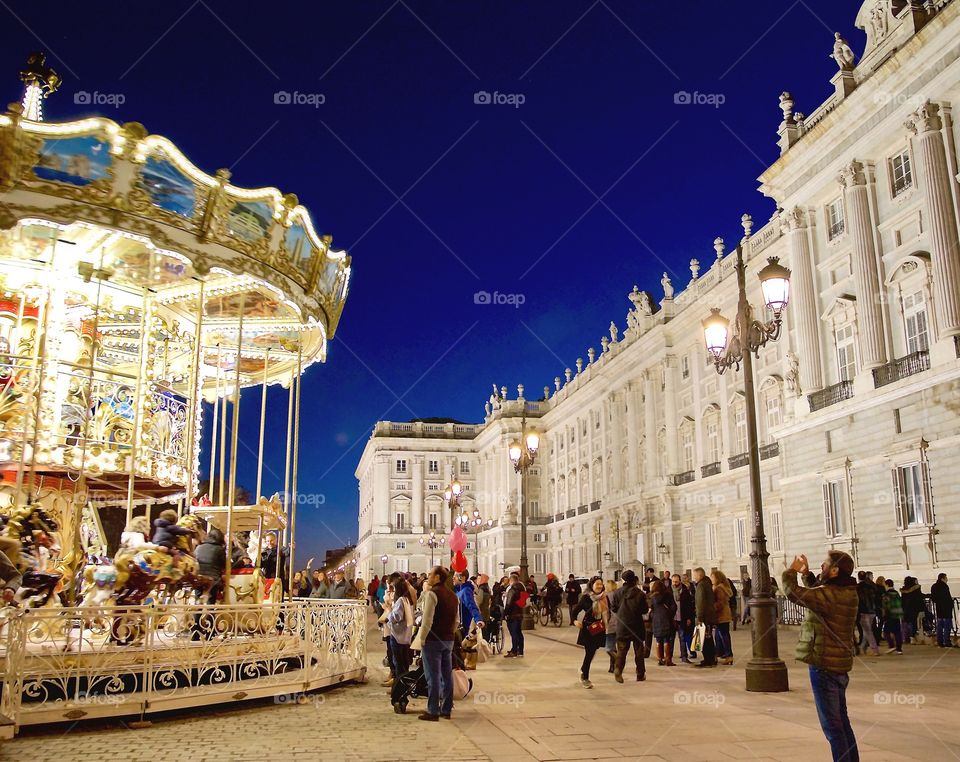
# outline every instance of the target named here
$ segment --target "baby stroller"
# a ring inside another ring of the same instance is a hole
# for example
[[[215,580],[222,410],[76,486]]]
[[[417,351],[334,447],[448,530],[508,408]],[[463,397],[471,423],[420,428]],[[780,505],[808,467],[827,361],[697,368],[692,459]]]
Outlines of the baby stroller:
[[[428,692],[423,666],[422,659],[417,657],[409,671],[396,678],[391,690],[391,702],[396,714],[405,714],[409,700],[413,698],[426,697]],[[455,637],[452,655],[453,669],[463,671],[465,666],[459,640]],[[468,690],[472,687],[472,680],[470,680]]]

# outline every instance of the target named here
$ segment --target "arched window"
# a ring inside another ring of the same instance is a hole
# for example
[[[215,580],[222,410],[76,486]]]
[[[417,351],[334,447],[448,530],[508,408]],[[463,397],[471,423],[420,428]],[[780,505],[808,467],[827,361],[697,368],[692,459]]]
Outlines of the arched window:
[[[760,385],[759,390],[758,423],[760,431],[760,439],[763,444],[769,444],[776,440],[772,432],[778,428],[783,422],[783,384],[779,376],[768,376]]]
[[[722,442],[720,420],[720,409],[716,404],[712,404],[707,407],[702,416],[702,422],[704,457],[706,464],[720,463],[722,450]]]

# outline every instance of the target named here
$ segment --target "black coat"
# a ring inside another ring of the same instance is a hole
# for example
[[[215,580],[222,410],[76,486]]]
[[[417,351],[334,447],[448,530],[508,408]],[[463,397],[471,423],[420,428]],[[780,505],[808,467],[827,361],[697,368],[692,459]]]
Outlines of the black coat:
[[[584,616],[582,620],[582,625],[579,631],[577,639],[577,644],[584,647],[591,646],[597,648],[604,646],[606,638],[606,632],[602,631],[596,634],[589,633],[589,625],[597,621],[593,614],[593,601],[590,594],[583,594],[574,610],[574,618],[578,617],[580,612],[584,612]]]
[[[931,587],[931,598],[934,604],[937,618],[945,619],[948,618],[953,618],[953,612],[954,604],[948,584],[943,581],[937,581]]]
[[[671,590],[652,595],[651,616],[653,635],[657,637],[672,637],[675,631],[675,622],[674,617],[678,609]]]
[[[212,540],[208,537],[195,549],[195,557],[198,563],[200,575],[219,581],[224,573],[226,565],[225,549],[223,544]]]
[[[565,586],[566,600],[567,606],[574,606],[578,604],[582,592],[580,584],[574,580],[568,580]]]
[[[617,616],[617,626],[616,631],[617,639],[645,639],[645,622],[643,616],[649,610],[646,594],[635,584],[626,584],[614,593],[611,603],[611,609]]]
[[[193,534],[193,530],[186,527],[182,527],[174,523],[162,518],[158,518],[153,521],[153,535],[151,541],[155,544],[171,550],[175,548],[177,544],[177,538],[180,536],[188,536]]]

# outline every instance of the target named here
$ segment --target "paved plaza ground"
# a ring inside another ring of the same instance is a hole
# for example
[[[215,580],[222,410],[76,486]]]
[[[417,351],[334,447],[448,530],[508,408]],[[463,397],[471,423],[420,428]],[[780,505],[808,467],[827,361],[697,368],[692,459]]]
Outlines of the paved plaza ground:
[[[830,758],[813,706],[805,668],[791,659],[798,628],[781,629],[781,649],[790,668],[791,692],[784,694],[749,694],[744,689],[743,665],[749,656],[749,634],[742,629],[733,634],[737,665],[703,670],[684,665],[668,670],[648,661],[648,681],[615,684],[602,651],[596,658],[592,691],[578,686],[577,671],[583,652],[573,644],[574,628],[566,626],[528,633],[525,659],[495,658],[472,673],[476,684],[470,697],[456,705],[453,720],[427,724],[415,718],[424,701],[415,699],[405,717],[394,714],[380,682],[384,675],[379,639],[371,635],[370,680],[366,685],[349,685],[310,695],[306,703],[247,702],[225,709],[190,710],[154,717],[152,727],[132,731],[118,721],[22,729],[19,738],[0,744],[0,760],[36,761],[161,759],[167,762],[218,760],[429,760],[461,762],[472,760],[674,760],[681,762],[736,759],[816,762]],[[863,760],[960,759],[960,730],[956,710],[960,680],[960,649],[942,650],[932,646],[905,646],[905,655],[858,658],[847,696]]]

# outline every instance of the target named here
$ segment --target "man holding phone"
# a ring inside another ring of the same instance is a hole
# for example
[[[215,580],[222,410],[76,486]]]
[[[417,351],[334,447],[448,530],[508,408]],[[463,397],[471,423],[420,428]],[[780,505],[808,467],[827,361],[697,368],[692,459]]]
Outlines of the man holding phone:
[[[796,658],[808,664],[815,705],[823,731],[831,747],[833,759],[854,762],[859,760],[857,743],[848,716],[845,694],[854,660],[854,633],[859,604],[856,582],[853,576],[854,562],[849,554],[832,549],[822,563],[819,581],[810,571],[806,556],[798,555],[782,575],[783,590],[788,598],[807,609],[796,651]],[[798,587],[797,574],[803,575],[805,587]]]

